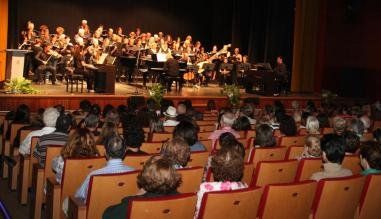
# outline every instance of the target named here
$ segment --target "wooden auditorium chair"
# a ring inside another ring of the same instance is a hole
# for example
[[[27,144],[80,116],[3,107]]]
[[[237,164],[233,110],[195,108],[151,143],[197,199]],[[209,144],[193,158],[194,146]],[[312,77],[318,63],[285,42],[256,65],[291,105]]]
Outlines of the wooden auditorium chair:
[[[295,181],[299,182],[297,181],[309,180],[313,174],[313,173],[322,171],[323,170],[322,159],[320,158],[305,158],[300,160],[297,171],[295,179]]]
[[[144,163],[153,155],[127,155],[124,159],[123,161],[125,165],[132,167],[138,170],[139,170],[143,169]]]
[[[19,200],[20,204],[27,204],[28,198],[28,190],[32,185],[32,179],[33,165],[38,163],[38,160],[32,155],[35,148],[39,139],[39,137],[32,137],[31,142],[30,148],[29,155],[20,155],[20,177],[19,182],[20,180],[19,187],[19,191],[18,189],[19,195]]]
[[[199,140],[201,144],[203,144],[208,152],[211,152],[213,149],[212,140],[207,139],[205,140]]]
[[[192,167],[199,166],[203,167],[206,166],[208,159],[208,158],[210,154],[208,151],[200,151],[198,152],[191,152],[190,158],[188,162],[187,166]]]
[[[287,149],[286,147],[260,147],[256,148],[253,148],[250,153],[249,161],[254,163],[255,167],[260,161],[281,161],[285,159],[285,157]]]
[[[372,131],[373,130],[374,131],[379,128],[381,128],[381,120],[375,120],[373,123]]]
[[[328,134],[333,134],[334,132],[334,130],[335,129],[326,127],[322,129],[321,134],[325,135]]]
[[[250,185],[252,181],[253,175],[255,168],[254,164],[251,161],[250,163],[246,162],[244,165],[243,176],[241,181],[247,184],[248,185]],[[206,175],[206,181],[211,182],[215,181],[214,180],[213,174],[210,168],[209,168]]]
[[[41,218],[41,210],[42,206],[45,201],[45,197],[44,186],[45,188],[47,178],[51,177],[55,177],[52,166],[52,162],[55,157],[60,155],[63,146],[48,145],[47,147],[45,163],[45,168],[41,167],[38,163],[33,166],[32,182],[32,190],[33,194],[32,205],[30,212],[31,218],[37,218],[35,219]]]
[[[361,142],[373,141],[374,139],[373,133],[371,132],[366,132],[368,133],[364,133],[362,137],[360,139]]]
[[[151,198],[134,198],[129,201],[128,212],[127,218],[136,219],[144,219],[148,218],[163,219],[192,219],[194,215],[195,208],[197,197],[195,193],[184,193],[186,194],[173,195],[165,197]]]
[[[317,183],[314,181],[309,180],[304,182],[270,185],[265,186],[262,197],[261,202],[259,206],[258,218],[265,219],[288,218],[308,218],[311,212],[311,209],[315,194]]]
[[[199,219],[232,218],[247,219],[251,219],[256,217],[258,209],[262,194],[262,188],[254,187],[250,188],[236,190],[226,191],[221,191],[207,192],[203,195],[197,219]]]
[[[198,140],[210,140],[208,139],[209,137],[212,133],[211,131],[210,131],[208,132],[199,132],[198,135]]]
[[[132,171],[132,172],[112,174],[107,174],[95,175],[90,178],[87,198],[85,203],[84,200],[70,196],[68,218],[77,219],[84,219],[101,218],[106,208],[113,205],[119,204],[124,197],[136,195],[140,189],[137,186],[136,182],[139,171]]]
[[[247,140],[244,136],[243,138],[238,138],[237,140],[242,144],[244,148],[248,148],[248,144],[246,143],[250,140],[248,138]],[[214,148],[216,150],[220,150],[221,148],[219,140],[218,139],[215,143]]]
[[[204,126],[199,126],[199,132],[213,132],[215,129],[215,125],[202,125]]]
[[[328,219],[326,218],[343,219],[354,218],[358,207],[361,195],[363,188],[365,178],[362,176],[353,176],[349,177],[327,179],[323,179],[318,182],[318,184],[314,201],[312,208],[312,215],[311,215],[313,219]]]
[[[164,131],[169,133],[173,133],[174,130],[176,126],[164,126]]]
[[[210,120],[200,120],[196,121],[197,125],[201,126],[204,125],[215,125],[216,121]]]
[[[96,147],[98,151],[100,156],[105,156],[106,154],[106,150],[104,146],[105,145],[96,145]]]
[[[381,174],[371,174],[373,175],[368,175],[365,180],[364,189],[363,189],[358,210],[358,218],[361,219],[377,219],[381,218],[381,186],[380,188],[381,182]]]
[[[65,164],[63,172],[61,185],[57,182],[55,177],[51,177],[47,178],[46,195],[46,208],[47,218],[51,218],[56,219],[64,217],[64,213],[62,210],[62,205],[64,200],[69,198],[70,195],[74,195],[76,191],[81,185],[88,174],[93,171],[104,167],[106,163],[106,159],[103,157],[95,157],[93,158],[70,158],[65,160]]]
[[[305,144],[305,140],[306,136],[284,136],[280,138],[280,146],[286,146],[284,147],[295,146],[301,146]]]
[[[286,154],[285,159],[295,159],[299,158],[302,154],[304,150],[304,146],[290,146],[292,147],[288,147]]]
[[[202,179],[204,172],[204,168],[199,166],[198,167],[194,167],[178,169],[177,171],[182,177],[182,182],[179,188],[178,187],[178,192],[181,193],[197,192],[199,190]]]
[[[251,186],[264,186],[269,184],[284,183],[290,183],[294,182],[295,177],[297,170],[298,164],[298,160],[288,160],[284,161],[260,161],[256,166]]]
[[[165,133],[152,133],[152,135],[149,141],[150,142],[165,142],[171,139],[173,134],[171,133],[163,132]]]
[[[140,148],[140,150],[150,154],[155,154],[160,153],[163,143],[161,142],[143,142],[143,143]]]

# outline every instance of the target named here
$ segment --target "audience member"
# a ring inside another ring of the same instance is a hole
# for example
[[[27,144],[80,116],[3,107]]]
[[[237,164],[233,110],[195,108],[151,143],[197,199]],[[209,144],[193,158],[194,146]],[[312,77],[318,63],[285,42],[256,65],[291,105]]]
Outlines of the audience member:
[[[360,147],[360,140],[359,136],[354,133],[355,132],[349,131],[345,131],[342,136],[344,138],[345,144],[344,146],[346,155],[351,155],[355,154]]]
[[[129,202],[131,198],[140,197],[148,198],[159,197],[174,195],[178,194],[177,189],[181,183],[181,175],[175,171],[177,170],[173,166],[171,161],[160,156],[153,156],[145,163],[143,169],[139,174],[137,178],[137,185],[141,188],[141,192],[135,196],[129,196],[122,199],[121,203],[107,208],[104,213],[102,219],[126,219],[128,212],[128,208]]]
[[[234,125],[235,118],[233,113],[229,112],[224,112],[226,113],[222,114],[220,121],[219,119],[220,129],[218,130],[216,130],[207,138],[212,140],[212,145],[215,145],[216,140],[217,140],[222,133],[229,132],[233,134],[236,138],[239,138],[240,136],[232,127],[233,123]]]
[[[346,123],[345,119],[344,119],[340,117],[334,117],[333,120],[333,126],[334,132],[338,135],[342,135],[346,129]]]
[[[188,162],[190,158],[190,154],[191,154],[189,145],[182,139],[180,138],[175,138],[163,144],[161,151],[161,155],[171,161],[172,161],[173,165],[176,169],[180,169],[186,167]]]
[[[323,165],[323,171],[314,173],[311,177],[312,180],[318,181],[325,178],[331,178],[351,176],[352,174],[351,170],[343,168],[341,164],[345,156],[344,142],[343,138],[334,134],[330,134],[324,136],[321,142],[322,155]]]
[[[276,146],[276,140],[273,134],[273,130],[269,125],[265,124],[260,124],[262,125],[257,126],[256,131],[256,136],[254,139],[254,146],[257,147],[271,147]]]
[[[178,125],[179,122],[176,120],[177,112],[176,108],[172,106],[169,106],[167,110],[164,113],[165,117],[165,121],[163,123],[164,128],[166,126],[174,126]]]
[[[306,130],[308,134],[317,135],[321,134],[320,133],[319,128],[319,123],[318,119],[314,116],[309,116],[307,119],[306,126]]]
[[[244,116],[241,116],[237,118],[234,122],[232,126],[233,129],[237,131],[246,131],[251,130],[251,126],[250,122],[248,118]]]
[[[297,130],[296,125],[294,120],[291,116],[287,115],[283,115],[283,117],[280,121],[280,125],[279,128],[282,134],[284,134],[286,136],[295,136],[297,134]]]
[[[374,142],[370,142],[360,148],[360,162],[363,169],[364,170],[360,173],[363,175],[376,174],[380,174],[381,172],[381,147],[379,143]]]
[[[125,131],[123,135],[124,137],[124,144],[125,144],[127,148],[126,155],[147,155],[147,153],[143,151],[140,150],[140,148],[143,143],[145,139],[144,131],[141,127],[137,127],[134,129],[135,128],[131,128]]]
[[[364,133],[364,125],[361,121],[360,119],[354,119],[350,120],[347,128],[348,130],[353,132],[361,138]]]
[[[191,152],[200,151],[206,151],[206,149],[204,145],[199,141],[198,140],[198,130],[196,126],[190,122],[186,121],[181,121],[175,128],[173,132],[173,138],[177,138],[175,137],[181,138],[190,146],[190,150]]]
[[[314,135],[310,135],[306,137],[306,141],[304,146],[304,150],[301,155],[298,159],[309,158],[317,158],[321,157],[321,154],[320,139],[318,136]]]

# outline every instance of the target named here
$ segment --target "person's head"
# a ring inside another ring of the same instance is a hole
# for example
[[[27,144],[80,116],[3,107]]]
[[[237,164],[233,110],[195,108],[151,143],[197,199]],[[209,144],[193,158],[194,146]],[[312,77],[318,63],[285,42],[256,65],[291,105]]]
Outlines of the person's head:
[[[348,130],[351,131],[355,132],[354,133],[360,137],[363,135],[364,131],[364,125],[360,119],[353,119],[349,122],[348,126]]]
[[[85,100],[80,101],[80,105],[79,106],[81,111],[85,112],[89,112],[91,108],[91,103],[90,101],[85,99]]]
[[[321,156],[321,152],[320,139],[318,136],[314,135],[310,135],[306,137],[305,148],[306,152],[310,155],[314,157],[319,157]]]
[[[318,134],[319,132],[319,122],[315,116],[309,116],[307,119],[306,125],[306,129],[308,133],[313,134]]]
[[[56,132],[68,133],[72,125],[73,121],[73,119],[71,115],[69,114],[62,114],[57,118],[56,125]]]
[[[157,106],[156,101],[152,98],[148,98],[146,101],[146,105],[148,110],[151,111],[155,111]]]
[[[277,63],[279,64],[283,63],[283,57],[282,56],[278,56],[277,59]]]
[[[276,141],[274,136],[273,135],[273,130],[269,125],[265,124],[262,124],[256,127],[256,136],[254,140],[254,144],[257,146],[264,147],[271,147],[276,145]]]
[[[225,127],[232,127],[233,123],[234,125],[235,118],[234,114],[231,112],[226,112],[221,116],[220,123],[220,124],[222,128]]]
[[[69,137],[67,144],[62,148],[61,153],[62,157],[64,158],[75,157],[73,158],[80,157],[87,157],[99,155],[99,153],[96,147],[93,134],[87,129],[83,128],[78,128],[80,129],[75,130]]]
[[[114,135],[118,133],[118,130],[116,124],[111,122],[105,122],[102,127],[102,129],[100,133],[100,136],[103,140],[104,141],[110,136]]]
[[[345,143],[343,138],[342,137],[335,134],[328,134],[323,137],[321,141],[322,157],[324,162],[334,163],[341,164],[345,156],[345,149],[344,147]]]
[[[211,170],[213,174],[214,181],[221,182],[227,182],[225,181],[233,182],[237,182],[241,181],[243,175],[244,163],[242,156],[236,151],[231,149],[223,149],[219,151],[218,150],[217,154],[212,157],[211,166]]]
[[[343,133],[346,129],[346,123],[345,119],[344,119],[340,117],[337,117],[333,118],[333,128],[335,133],[339,135],[343,134]]]
[[[329,116],[328,118],[327,114],[323,113],[319,113],[317,116],[317,118],[319,122],[319,127],[322,128],[326,128],[330,127],[329,120]]]
[[[231,149],[236,151],[237,152],[243,157],[245,156],[245,150],[243,145],[237,140],[233,134],[229,132],[224,132],[226,133],[222,133],[219,138],[219,142],[220,144],[221,150],[226,149]]]
[[[187,108],[185,104],[181,103],[179,105],[178,103],[177,110],[178,115],[181,115],[186,114],[187,110]]]
[[[56,108],[60,115],[64,113],[65,113],[65,107],[63,105],[59,104],[57,105],[55,105],[54,108]]]
[[[114,133],[106,138],[105,145],[106,155],[107,159],[124,159],[126,148],[124,144],[123,143],[123,139],[116,133]]]
[[[175,165],[179,165],[183,167],[185,167],[187,164],[190,158],[190,148],[189,146],[183,139],[179,138],[174,138],[163,144],[161,151],[162,156],[172,161],[174,166]]]
[[[163,122],[160,118],[159,116],[153,116],[150,121],[150,131],[154,133],[159,133],[164,132],[164,129]]]
[[[105,118],[109,112],[115,109],[113,105],[109,104],[108,104],[104,106],[102,113],[102,117]]]
[[[343,136],[345,143],[345,152],[348,153],[352,154],[356,153],[356,152],[360,146],[360,137],[353,132],[351,131],[345,131],[342,136]]]
[[[30,116],[30,111],[29,107],[25,104],[22,104],[18,106],[16,110],[14,119],[12,120],[15,122],[29,122]]]
[[[302,111],[294,111],[292,117],[293,115],[293,118],[295,122],[295,123],[300,124],[301,124],[302,117],[300,116],[302,115],[301,112]]]
[[[164,115],[165,115],[167,119],[175,120],[176,116],[178,115],[177,113],[177,109],[175,107],[171,106],[170,105],[164,113]]]
[[[371,169],[381,170],[381,147],[379,143],[373,142],[368,142],[367,144],[361,147],[360,152],[360,163],[364,170]]]
[[[239,116],[241,117],[237,118],[233,124],[232,128],[237,131],[246,131],[251,129],[251,125],[249,119],[245,116]]]
[[[101,112],[101,109],[99,105],[97,104],[93,104],[90,109],[90,114],[94,114],[95,115],[100,116]]]
[[[114,109],[109,110],[105,116],[105,122],[111,122],[115,124],[116,125],[118,125],[120,121],[120,117],[118,112],[117,110],[113,108]]]
[[[294,120],[291,116],[287,115],[284,115],[281,119],[279,128],[281,132],[282,133],[287,136],[295,136],[297,133],[297,129],[296,124]]]
[[[145,137],[143,128],[139,127],[134,127],[136,128],[130,128],[123,132],[125,143],[126,146],[132,148],[140,148],[140,147],[143,143],[145,141]]]
[[[88,129],[93,132],[94,131],[96,130],[98,126],[99,118],[98,116],[93,114],[90,114],[85,118],[84,123],[84,127]]]
[[[254,114],[254,109],[252,105],[250,104],[244,104],[241,108],[240,110],[243,115],[248,117],[253,118]]]
[[[57,118],[59,117],[59,113],[56,108],[50,107],[45,110],[43,114],[43,121],[46,127],[55,127],[56,125]]]
[[[198,140],[198,130],[196,126],[192,123],[188,121],[181,121],[175,128],[173,132],[173,138],[174,138],[178,137],[184,139],[187,143],[190,146],[194,145]]]
[[[181,182],[181,176],[172,165],[172,161],[160,156],[152,156],[149,160],[145,162],[143,169],[138,175],[137,180],[138,187],[143,189],[147,192],[158,194],[168,194],[176,191],[179,186],[180,186]]]

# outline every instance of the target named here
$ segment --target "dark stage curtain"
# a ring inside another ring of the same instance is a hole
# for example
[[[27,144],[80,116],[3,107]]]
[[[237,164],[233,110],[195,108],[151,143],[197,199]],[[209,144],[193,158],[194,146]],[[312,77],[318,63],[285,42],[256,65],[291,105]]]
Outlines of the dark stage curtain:
[[[110,0],[106,1],[102,0],[11,0],[10,7],[9,46],[13,47],[17,45],[19,34],[27,21],[31,20],[35,22],[36,30],[42,24],[47,24],[53,34],[58,25],[63,26],[69,36],[73,36],[82,19],[87,19],[93,31],[100,23],[114,28],[121,26],[128,32],[133,30],[137,27],[141,27],[143,31],[155,32],[162,31],[166,33],[171,33],[174,37],[179,36],[183,38],[189,34],[193,36],[194,40],[200,40],[208,52],[215,43],[220,48],[223,44],[232,43],[234,47],[240,47],[243,53],[249,55],[251,62],[270,62],[273,66],[276,56],[281,55],[285,57],[285,62],[291,72],[292,59],[293,29],[295,0],[211,0],[207,1],[203,0],[182,1],[170,0],[162,0],[158,1],[152,0],[126,0],[120,1]]]

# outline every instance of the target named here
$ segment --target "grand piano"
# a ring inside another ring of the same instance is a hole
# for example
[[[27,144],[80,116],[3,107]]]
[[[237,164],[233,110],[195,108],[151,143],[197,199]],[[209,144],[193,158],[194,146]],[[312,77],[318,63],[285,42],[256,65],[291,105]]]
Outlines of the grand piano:
[[[275,72],[270,68],[272,67],[265,64],[259,64],[255,65],[245,73],[246,77],[245,84],[244,82],[246,94],[247,93],[253,93],[268,96],[273,96],[275,92]]]
[[[100,62],[104,64],[94,64],[95,68],[96,66],[94,85],[94,89],[96,93],[114,94],[115,92],[115,78],[116,68],[114,64],[116,58],[108,55],[103,62]]]

